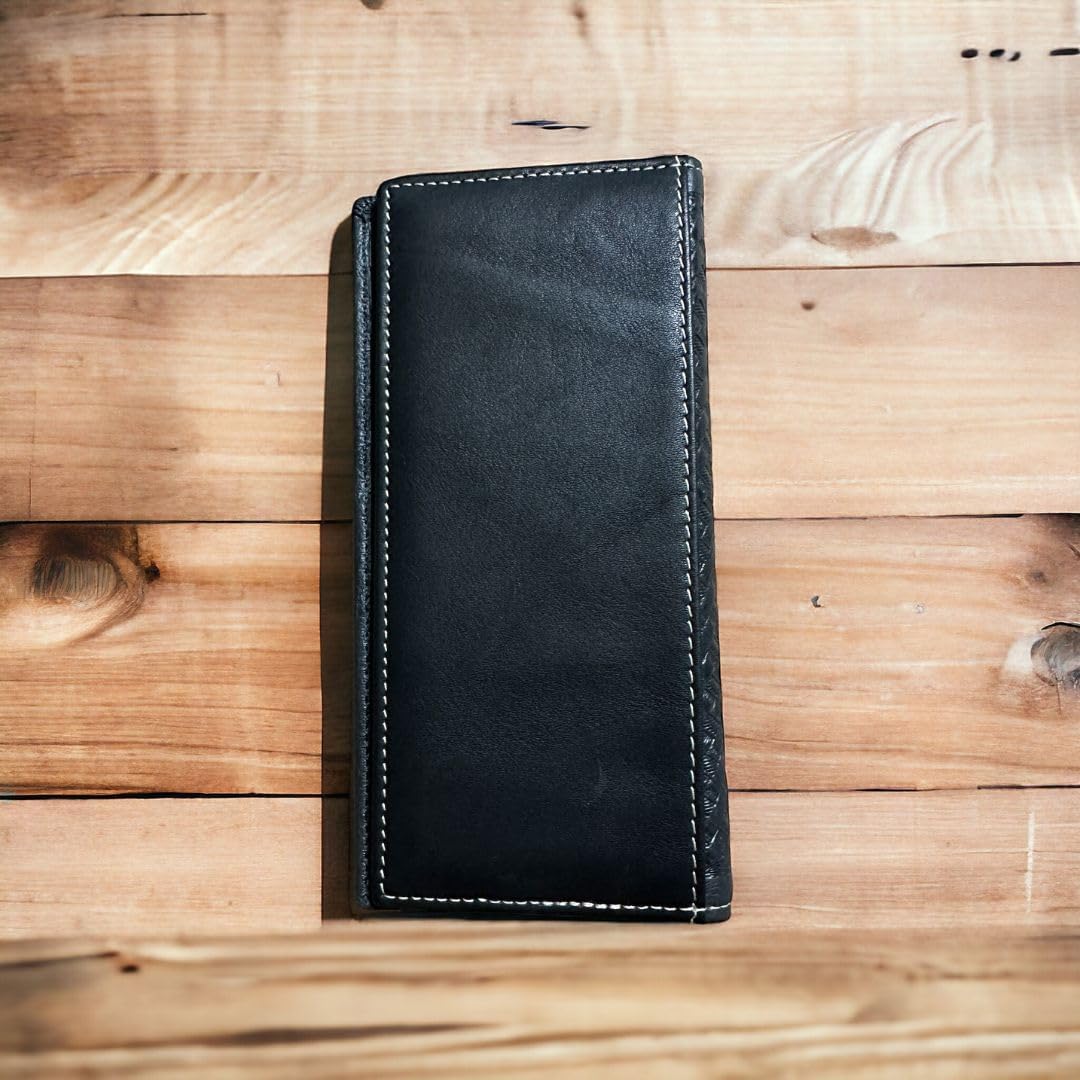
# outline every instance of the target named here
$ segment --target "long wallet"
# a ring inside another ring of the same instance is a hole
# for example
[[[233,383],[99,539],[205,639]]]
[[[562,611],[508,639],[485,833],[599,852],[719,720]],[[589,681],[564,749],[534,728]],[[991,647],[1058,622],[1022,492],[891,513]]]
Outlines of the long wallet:
[[[354,206],[356,298],[356,719],[354,732],[352,893],[355,907],[524,916],[721,921],[730,914],[731,886],[715,590],[701,169],[691,156],[411,176],[389,180]]]

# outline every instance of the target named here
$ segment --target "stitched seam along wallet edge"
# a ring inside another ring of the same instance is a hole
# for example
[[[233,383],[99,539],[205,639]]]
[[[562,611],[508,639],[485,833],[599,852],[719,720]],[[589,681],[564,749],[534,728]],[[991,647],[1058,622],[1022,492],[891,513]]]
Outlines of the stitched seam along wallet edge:
[[[351,893],[355,911],[385,906],[462,913],[481,911],[493,914],[722,921],[730,914],[731,883],[717,634],[709,415],[705,268],[700,165],[692,158],[675,156],[666,158],[405,177],[383,183],[377,196],[357,200],[353,213],[356,315],[355,554],[356,699],[353,736]],[[403,189],[432,188],[431,198],[447,187],[521,181],[552,184],[567,176],[602,182],[605,177],[664,172],[669,178],[677,235],[682,375],[688,694],[690,703],[684,731],[686,758],[686,900],[658,903],[573,896],[504,897],[477,890],[466,896],[444,895],[437,889],[396,892],[387,888],[387,769],[386,571],[379,586],[380,559],[390,560],[388,450],[381,424],[389,428],[389,382],[390,235],[396,194]]]

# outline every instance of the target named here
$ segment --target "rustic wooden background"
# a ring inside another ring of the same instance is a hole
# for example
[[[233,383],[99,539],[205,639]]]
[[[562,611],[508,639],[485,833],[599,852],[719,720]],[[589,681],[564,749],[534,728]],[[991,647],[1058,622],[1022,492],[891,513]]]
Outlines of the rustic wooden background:
[[[770,1022],[811,1025],[870,1015],[865,1040],[930,1031],[963,1076],[965,1044],[945,1045],[967,1023],[977,1029],[980,1067],[1080,1071],[1080,1037],[1047,1002],[1080,962],[1080,507],[1080,5],[1055,0],[698,0],[321,0],[0,0],[0,522],[0,899],[0,936],[159,936],[160,945],[11,945],[1,954],[19,997],[0,1051],[68,1047],[51,1068],[86,1067],[87,1031],[43,1007],[69,984],[92,996],[122,973],[157,973],[157,1040],[194,1038],[235,1065],[256,1054],[228,1010],[170,1025],[196,985],[228,986],[262,963],[343,979],[326,957],[353,956],[367,982],[407,1004],[418,980],[486,955],[518,996],[501,1034],[512,1041],[542,1012],[554,1067],[660,1069],[654,1044],[579,1041],[578,1021],[649,1024],[643,986],[603,962],[632,949],[666,994],[680,981],[665,965],[690,964],[695,1006],[663,1020],[688,1077],[722,1052],[728,1076],[810,1060],[703,1032],[721,1014],[753,1027],[776,997]],[[346,223],[352,200],[394,173],[671,153],[697,154],[706,170],[718,563],[737,899],[732,924],[709,931],[503,927],[382,920],[299,943],[169,945],[169,934],[310,931],[343,914],[349,661],[350,287]],[[446,1071],[523,1067],[534,1059],[462,1044],[429,1030]],[[580,980],[611,1007],[580,1015],[528,982],[540,972]],[[263,1003],[281,1030],[342,1010],[278,987]],[[123,983],[92,1062],[105,1069],[145,979]],[[337,1033],[318,1043],[329,1076],[359,1035]],[[854,1071],[867,1049],[836,1037],[831,1065]],[[872,958],[882,982],[852,989],[839,974]],[[386,1003],[368,1023],[394,1044],[401,1016]],[[740,999],[702,956],[757,988]],[[482,993],[445,1030],[491,1010]],[[917,1051],[895,1042],[897,1077]],[[394,1065],[409,1074],[416,1038]],[[979,988],[953,997],[950,976]]]

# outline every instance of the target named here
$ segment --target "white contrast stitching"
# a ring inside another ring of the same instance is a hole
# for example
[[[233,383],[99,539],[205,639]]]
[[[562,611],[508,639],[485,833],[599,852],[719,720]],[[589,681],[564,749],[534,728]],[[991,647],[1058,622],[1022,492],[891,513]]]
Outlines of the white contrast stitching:
[[[694,676],[694,642],[690,493],[689,416],[689,346],[687,334],[689,307],[685,266],[686,252],[686,231],[683,210],[683,191],[681,162],[676,158],[677,194],[677,214],[680,252],[679,269],[682,310],[680,333],[682,352],[683,419],[684,529],[689,693],[690,703],[689,742],[690,772],[692,904],[696,908],[698,904],[696,777],[696,690]]]
[[[469,904],[476,903],[506,906],[527,906],[568,907],[609,910],[680,912],[702,913],[712,911],[728,910],[732,903],[704,907],[690,906],[639,905],[601,902],[530,900],[510,900],[486,898],[465,898],[382,894],[385,899],[453,904]]]
[[[453,186],[465,184],[493,182],[508,180],[533,179],[552,176],[581,175],[659,171],[671,167],[679,169],[681,164],[677,161],[670,165],[666,163],[641,166],[616,166],[597,168],[575,168],[527,171],[511,174],[422,181],[403,181],[390,184],[390,188],[437,186]]]
[[[491,176],[419,181],[404,181],[388,185],[384,206],[383,237],[383,270],[384,296],[382,324],[384,357],[383,386],[383,449],[384,453],[382,593],[382,630],[381,699],[379,893],[387,900],[455,904],[480,904],[519,907],[554,907],[622,911],[688,912],[693,915],[730,909],[731,903],[699,907],[697,883],[696,732],[696,698],[693,649],[693,611],[689,451],[689,345],[687,332],[689,305],[685,263],[687,255],[686,227],[683,209],[683,162],[677,157],[671,165],[676,171],[680,291],[682,311],[680,334],[682,361],[683,410],[684,540],[690,700],[690,757],[692,905],[683,906],[649,905],[560,900],[507,900],[482,897],[466,898],[391,894],[386,891],[387,804],[386,800],[388,767],[387,732],[388,700],[388,605],[390,430],[390,190],[406,187],[447,186],[544,177],[658,171],[669,167],[669,163],[634,166],[543,170]]]
[[[380,802],[379,889],[385,895],[387,828],[386,798],[388,759],[387,719],[388,715],[388,570],[389,548],[390,412],[390,197],[387,191],[384,215],[384,303],[383,326],[385,359],[382,383],[383,387],[384,411],[383,440],[384,456],[382,589],[382,629],[381,702],[382,708],[380,758]]]

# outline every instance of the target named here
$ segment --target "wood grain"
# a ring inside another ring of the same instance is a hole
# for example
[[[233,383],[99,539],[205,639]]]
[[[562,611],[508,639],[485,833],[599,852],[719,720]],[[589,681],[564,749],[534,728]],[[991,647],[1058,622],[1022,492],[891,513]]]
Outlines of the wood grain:
[[[0,890],[0,936],[42,936],[51,934],[145,932],[152,927],[185,932],[286,931],[316,928],[321,918],[321,799],[253,798],[224,799],[8,800],[0,804],[0,862],[5,867]],[[343,798],[330,811],[343,826]],[[344,848],[336,864],[343,865]]]
[[[0,1035],[0,1069],[22,1076],[151,1075],[330,1076],[514,1076],[743,1077],[1072,1077],[1080,1067],[1080,935],[998,931],[910,936],[905,932],[801,934],[690,928],[385,921],[319,935],[184,942],[83,939],[74,942],[15,945],[0,949],[0,999],[5,1017]]]
[[[1076,511],[1080,504],[1080,330],[1072,315],[1080,267],[710,272],[711,367],[716,513],[729,518]],[[351,516],[351,302],[348,276],[323,278],[242,279],[124,278],[0,281],[0,361],[9,384],[0,402],[0,518],[23,520],[315,520]]]
[[[0,457],[8,458],[10,502],[0,503],[0,519],[319,520],[326,500],[326,516],[349,516],[351,329],[347,278],[267,280],[251,279],[112,279],[0,281],[0,352],[28,390],[0,401]]]
[[[130,526],[22,526],[0,530],[0,742],[3,746],[0,789],[25,792],[313,792],[346,790],[347,726],[351,680],[350,529],[341,525],[322,534],[316,525]]]
[[[1049,55],[1080,35],[1077,11],[1055,0],[734,2],[338,0],[315,4],[156,0],[0,1],[0,523],[0,608],[0,938],[80,934],[81,939],[0,944],[0,1074],[18,1076],[298,1075],[613,1076],[1071,1077],[1080,1074],[1080,521],[1078,267],[924,265],[1080,262],[1080,57]],[[346,927],[348,733],[351,693],[351,308],[347,216],[353,199],[394,173],[672,153],[697,153],[707,172],[718,572],[736,898],[729,928],[375,919]],[[241,935],[181,942],[161,935]]]
[[[712,266],[1067,261],[1080,257],[1080,225],[1075,198],[1080,60],[1048,54],[1076,40],[1075,14],[1056,0],[1000,0],[974,8],[963,0],[897,5],[885,0],[813,0],[795,5],[597,0],[548,4],[486,0],[463,7],[444,1],[267,6],[255,0],[204,0],[195,9],[160,0],[121,0],[39,5],[6,0],[0,48],[0,209],[0,264],[7,275],[151,273],[324,273],[331,234],[356,198],[385,177],[413,170],[500,166],[688,151],[704,159],[709,189],[708,241]]]
[[[1080,649],[1071,629],[1043,630],[1050,622],[1080,622],[1080,520],[1071,518],[903,519],[718,523],[720,634],[730,780],[737,788],[935,787],[1001,784],[1080,783],[1080,758],[1071,749],[1080,715]]]
[[[1042,511],[1071,513],[1080,508],[1080,370],[1073,327],[1080,268],[998,267],[824,271],[721,272],[709,274],[710,364],[717,515],[721,517],[809,517],[899,514],[992,514]]]
[[[1080,925],[1080,789],[925,792],[737,793],[732,798],[732,853],[736,882],[733,927],[804,928]],[[325,916],[345,915],[346,799],[305,797],[13,800],[0,804],[0,937],[81,933],[157,933],[311,929]]]
[[[719,522],[717,557],[729,781],[746,789],[831,789],[1080,784],[1080,750],[1071,734],[1080,718],[1080,628],[1080,523],[1076,519],[1046,518]],[[347,525],[18,526],[0,532],[0,788],[19,793],[178,792],[296,794],[345,791],[351,690],[350,537]]]
[[[5,387],[0,399],[0,518],[28,519],[30,515],[34,409],[34,397],[37,367],[25,336],[8,325],[6,318],[0,321],[0,383]],[[4,283],[0,281],[0,296],[4,296]]]

